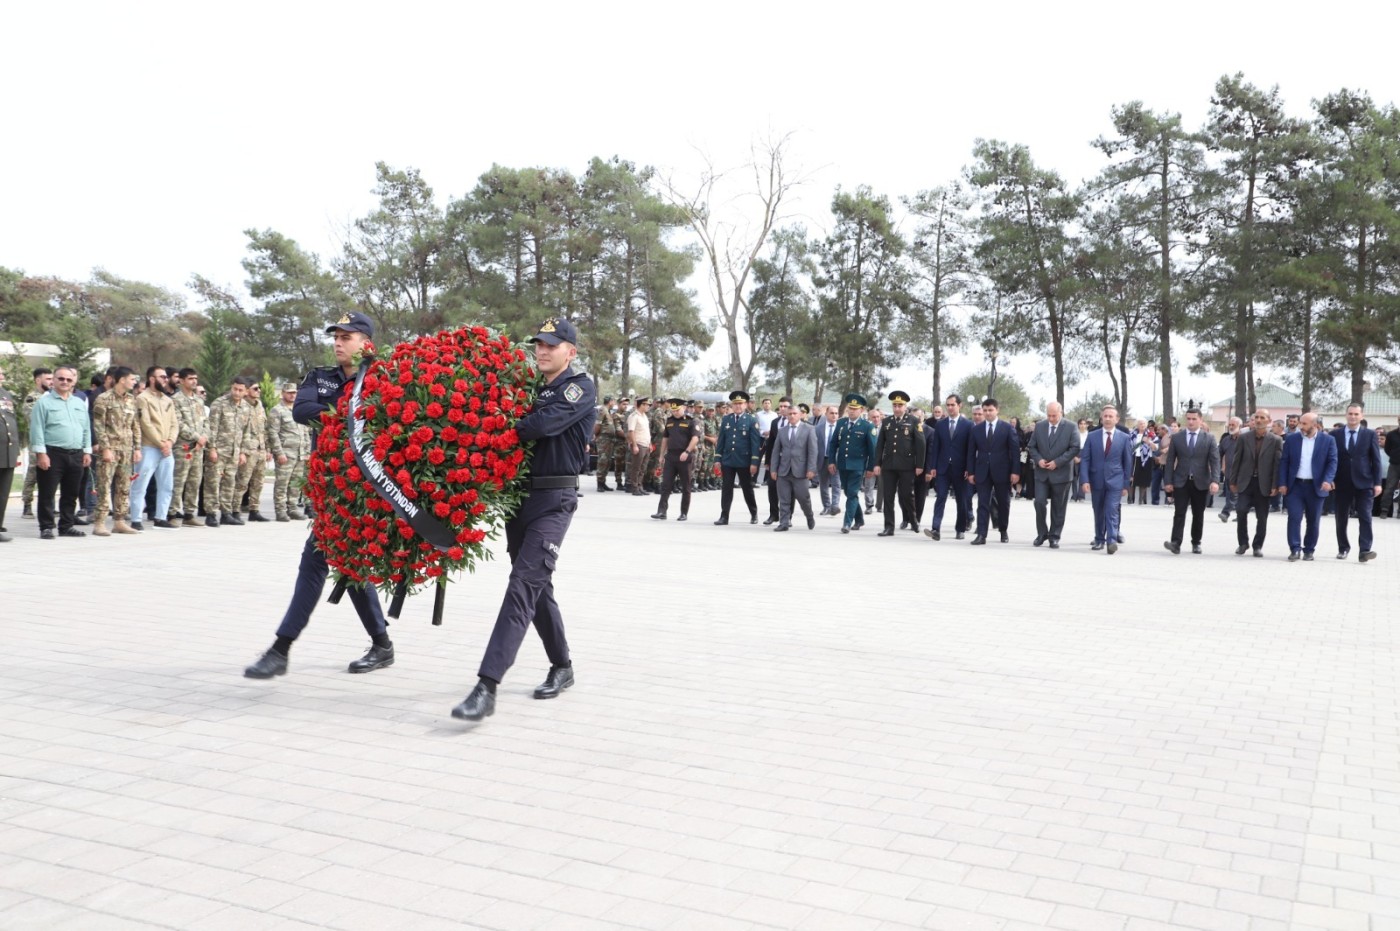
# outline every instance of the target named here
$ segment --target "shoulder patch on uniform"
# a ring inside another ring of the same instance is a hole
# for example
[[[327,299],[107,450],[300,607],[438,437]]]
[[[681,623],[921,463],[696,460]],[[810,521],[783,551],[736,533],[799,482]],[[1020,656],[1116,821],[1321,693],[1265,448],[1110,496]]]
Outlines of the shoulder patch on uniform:
[[[570,384],[564,389],[563,394],[564,398],[570,403],[576,403],[582,398],[584,391],[578,384]]]

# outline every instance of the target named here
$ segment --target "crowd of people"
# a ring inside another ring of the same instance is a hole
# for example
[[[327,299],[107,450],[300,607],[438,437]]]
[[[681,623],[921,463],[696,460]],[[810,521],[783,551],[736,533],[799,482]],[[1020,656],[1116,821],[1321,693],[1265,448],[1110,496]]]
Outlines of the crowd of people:
[[[753,413],[749,394],[734,390],[727,401],[709,405],[693,399],[603,398],[594,432],[597,489],[640,495],[660,495],[652,520],[669,520],[670,498],[680,494],[679,520],[688,520],[692,493],[721,490],[717,525],[728,525],[737,484],[754,525],[760,521],[755,487],[767,486],[768,510],[764,523],[779,532],[790,530],[796,509],[815,528],[811,491],[818,491],[821,515],[842,516],[842,534],[861,529],[872,512],[883,515],[881,537],[905,530],[939,541],[950,501],[954,537],[984,546],[993,529],[1008,543],[1010,500],[1018,495],[1035,501],[1035,546],[1059,547],[1068,501],[1091,501],[1096,521],[1091,548],[1113,554],[1124,541],[1118,528],[1122,504],[1173,508],[1167,551],[1201,553],[1204,513],[1219,504],[1218,519],[1237,524],[1238,555],[1262,556],[1270,513],[1286,512],[1289,560],[1313,560],[1323,515],[1334,516],[1338,559],[1351,555],[1350,520],[1358,521],[1357,555],[1362,563],[1375,558],[1371,519],[1393,517],[1400,474],[1400,429],[1383,433],[1369,429],[1359,403],[1348,406],[1345,419],[1326,431],[1316,413],[1291,414],[1279,420],[1259,409],[1248,422],[1233,416],[1219,436],[1208,429],[1200,409],[1178,417],[1121,424],[1116,407],[1105,406],[1096,420],[1065,421],[1060,403],[1049,403],[1045,417],[1023,428],[1017,419],[1001,420],[995,398],[965,406],[956,393],[926,412],[912,407],[907,392],[891,391],[889,416],[853,392],[837,404],[795,404],[791,398],[764,399]]]
[[[300,492],[311,447],[309,430],[290,415],[298,385],[283,383],[279,403],[264,406],[259,382],[244,376],[236,377],[227,393],[208,403],[196,369],[150,366],[141,377],[128,366],[111,366],[80,389],[74,366],[35,367],[32,387],[21,404],[29,429],[21,438],[15,397],[0,384],[0,420],[4,420],[4,444],[0,446],[0,488],[0,543],[13,539],[4,524],[13,475],[25,448],[31,456],[21,489],[22,519],[36,519],[40,538],[125,535],[142,533],[148,519],[153,528],[242,526],[245,522],[288,521],[305,518]],[[273,519],[262,515],[260,506],[268,464],[274,468]]]

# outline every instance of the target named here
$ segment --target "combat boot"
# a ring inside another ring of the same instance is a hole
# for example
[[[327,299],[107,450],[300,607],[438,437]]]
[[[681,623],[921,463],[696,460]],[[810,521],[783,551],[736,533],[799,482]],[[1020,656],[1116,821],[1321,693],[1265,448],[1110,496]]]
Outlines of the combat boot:
[[[289,522],[290,518],[286,512],[275,512],[275,522]]]
[[[219,523],[223,525],[227,525],[244,526],[244,521],[234,512],[224,511]]]
[[[21,518],[26,518],[33,519],[35,515],[34,514],[32,503],[24,503]]]
[[[253,509],[248,512],[247,522],[270,522],[268,518],[263,517],[257,509]]]
[[[112,531],[108,530],[106,523],[106,515],[94,515],[92,535],[96,537],[106,537],[110,536]]]
[[[294,508],[290,508],[287,513],[290,520],[299,521],[306,519],[306,516],[298,509]]]
[[[193,513],[186,513],[183,517],[182,526],[187,527],[200,527],[205,525],[200,523]]]

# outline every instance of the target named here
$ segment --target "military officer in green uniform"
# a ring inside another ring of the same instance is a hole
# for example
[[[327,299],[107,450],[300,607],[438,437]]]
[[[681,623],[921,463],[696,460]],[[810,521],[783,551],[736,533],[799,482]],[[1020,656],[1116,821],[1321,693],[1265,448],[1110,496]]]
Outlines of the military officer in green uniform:
[[[729,396],[733,411],[723,418],[718,434],[717,449],[722,472],[721,514],[715,525],[727,525],[734,492],[734,481],[738,479],[751,516],[751,524],[758,523],[757,506],[753,488],[753,477],[757,474],[763,449],[763,438],[758,429],[757,418],[746,410],[750,396],[742,390],[734,390]]]
[[[908,412],[909,394],[896,390],[887,395],[894,411],[891,416],[883,420],[878,436],[874,474],[881,479],[883,503],[884,528],[878,536],[894,536],[894,516],[896,493],[901,514],[901,529],[918,530],[913,488],[915,480],[922,477],[926,446],[923,422]]]
[[[829,439],[826,454],[829,473],[838,475],[846,500],[841,533],[848,533],[853,529],[860,529],[864,524],[861,500],[863,479],[875,468],[877,436],[874,426],[861,416],[866,406],[866,398],[855,392],[845,395],[843,402],[847,416],[840,421]]]

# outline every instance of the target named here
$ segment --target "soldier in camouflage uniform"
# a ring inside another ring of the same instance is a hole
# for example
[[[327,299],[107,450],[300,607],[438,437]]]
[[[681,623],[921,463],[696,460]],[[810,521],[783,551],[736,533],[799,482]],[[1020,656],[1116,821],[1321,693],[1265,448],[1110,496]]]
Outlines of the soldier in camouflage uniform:
[[[25,397],[23,407],[26,423],[30,421],[33,408],[37,400],[52,388],[52,369],[41,367],[33,369],[33,389]],[[22,487],[22,518],[34,518],[33,502],[37,484],[37,468],[34,456],[31,452]]]
[[[235,482],[240,465],[247,461],[242,446],[246,423],[240,413],[250,379],[240,375],[233,382],[228,393],[215,400],[210,406],[208,421],[208,443],[205,449],[203,487],[206,515],[206,527],[218,527],[224,524],[243,525],[236,511],[238,501],[235,495]]]
[[[598,411],[594,427],[593,444],[597,459],[596,477],[598,492],[607,492],[613,490],[606,482],[611,467],[616,439],[610,427],[613,409],[612,404],[613,399],[609,396],[605,396]]]
[[[247,460],[239,467],[235,486],[234,509],[238,511],[245,493],[248,500],[248,522],[268,522],[259,512],[260,499],[264,485],[267,456],[266,423],[266,411],[261,400],[260,385],[254,381],[250,386],[241,411],[245,431],[242,448]]]
[[[648,415],[653,440],[647,460],[643,485],[644,490],[648,489],[654,493],[660,493],[660,481],[658,473],[664,445],[662,441],[666,427],[667,414],[662,408],[666,406],[658,402],[652,408]]]
[[[613,455],[610,465],[614,475],[617,490],[623,490],[626,483],[626,470],[628,447],[626,424],[631,404],[630,397],[619,397],[617,404],[610,417],[609,426],[613,432],[614,440]]]
[[[306,464],[311,451],[309,428],[294,419],[292,412],[298,386],[294,381],[282,384],[282,401],[268,413],[266,421],[266,445],[275,462],[274,505],[275,519],[280,522],[305,519],[305,515],[297,507],[304,481]]]
[[[141,459],[141,441],[137,405],[132,393],[138,376],[128,367],[117,367],[114,372],[112,389],[102,392],[93,406],[93,442],[100,450],[95,487],[96,503],[92,520],[94,536],[105,537],[114,532],[118,534],[133,534],[139,532],[128,523],[130,504],[130,481],[135,465]],[[112,530],[108,531],[106,521],[109,505],[114,518]]]
[[[184,527],[201,527],[197,520],[198,500],[204,472],[204,460],[208,437],[208,417],[202,400],[197,393],[199,379],[196,371],[190,367],[178,371],[179,389],[173,397],[179,422],[171,507],[171,520],[182,515]]]

